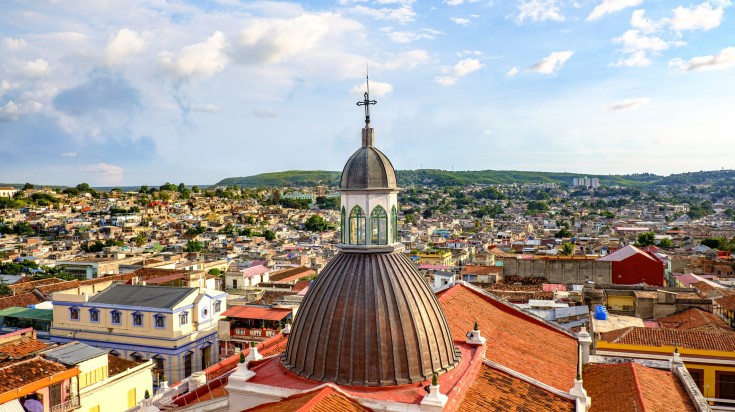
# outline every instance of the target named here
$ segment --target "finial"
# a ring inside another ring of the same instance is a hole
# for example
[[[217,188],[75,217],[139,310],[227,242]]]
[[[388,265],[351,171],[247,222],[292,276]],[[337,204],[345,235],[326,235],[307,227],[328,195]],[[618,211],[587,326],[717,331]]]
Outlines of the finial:
[[[479,326],[477,321],[475,321],[474,325],[474,329],[472,330],[477,331],[479,330]]]
[[[432,376],[432,386],[434,386],[438,385],[438,376],[436,372],[434,372]]]
[[[366,91],[364,94],[364,100],[356,103],[359,106],[365,106],[365,120],[366,128],[370,129],[369,128],[370,122],[370,115],[369,106],[377,104],[377,100],[370,100],[369,95],[369,73],[367,70],[367,63],[366,65]]]

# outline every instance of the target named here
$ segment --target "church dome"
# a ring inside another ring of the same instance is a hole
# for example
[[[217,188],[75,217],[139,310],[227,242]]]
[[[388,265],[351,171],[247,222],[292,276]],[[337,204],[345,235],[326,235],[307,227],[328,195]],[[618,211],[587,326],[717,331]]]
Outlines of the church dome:
[[[389,159],[379,150],[372,146],[363,146],[352,155],[347,162],[343,170],[341,178],[340,189],[345,190],[397,189],[397,184],[395,171]]]
[[[452,369],[459,361],[460,356],[453,343],[445,316],[435,296],[411,261],[400,250],[381,253],[353,253],[342,251],[328,264],[311,287],[300,306],[282,361],[288,370],[307,379],[352,386],[389,386],[420,382],[429,379],[434,372],[440,374]]]

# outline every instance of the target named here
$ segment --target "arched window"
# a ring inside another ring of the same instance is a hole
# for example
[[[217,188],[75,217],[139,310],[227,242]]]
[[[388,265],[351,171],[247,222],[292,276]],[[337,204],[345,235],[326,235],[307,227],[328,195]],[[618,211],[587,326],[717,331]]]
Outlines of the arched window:
[[[393,238],[393,242],[398,242],[398,219],[397,212],[395,204],[392,208],[391,213],[392,230]]]
[[[349,217],[349,244],[355,244],[362,245],[366,244],[366,217],[362,208],[358,206],[352,207]]]
[[[371,221],[371,244],[378,245],[388,245],[387,213],[384,208],[378,205],[372,210],[370,215]]]
[[[340,241],[341,243],[345,243],[346,241],[347,223],[346,218],[346,211],[344,206],[342,206],[341,211],[341,222],[340,220],[341,225],[340,236],[341,236]]]

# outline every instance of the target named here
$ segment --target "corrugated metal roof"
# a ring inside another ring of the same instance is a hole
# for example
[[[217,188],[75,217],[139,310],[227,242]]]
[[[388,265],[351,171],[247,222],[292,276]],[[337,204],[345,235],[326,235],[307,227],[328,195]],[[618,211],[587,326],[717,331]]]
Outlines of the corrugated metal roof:
[[[78,342],[73,342],[44,353],[43,356],[48,359],[53,360],[68,366],[73,366],[90,359],[107,354],[107,351]]]
[[[0,310],[0,316],[8,317],[12,317],[26,319],[32,319],[38,320],[53,321],[53,310],[47,309],[24,308],[22,307],[11,307],[4,309]]]
[[[89,299],[89,303],[98,303],[125,306],[133,306],[171,309],[198,288],[171,287],[142,285],[113,284],[106,289]]]

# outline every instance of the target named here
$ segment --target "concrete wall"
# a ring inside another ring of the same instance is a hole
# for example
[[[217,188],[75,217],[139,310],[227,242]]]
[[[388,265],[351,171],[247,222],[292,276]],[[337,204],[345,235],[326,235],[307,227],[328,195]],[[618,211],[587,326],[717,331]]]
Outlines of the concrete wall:
[[[153,392],[151,374],[153,363],[149,362],[133,368],[88,387],[84,388],[80,391],[80,399],[81,407],[79,411],[86,412],[98,405],[100,412],[121,412],[127,410],[131,405],[128,404],[128,395],[131,390],[135,390],[135,400],[136,404],[142,400],[147,389],[152,396]]]
[[[547,279],[549,283],[575,283],[580,284],[590,281],[598,283],[611,283],[611,266],[610,262],[599,261],[595,260],[537,259],[532,260],[520,259],[512,258],[502,258],[504,276],[537,277],[543,277]]]

